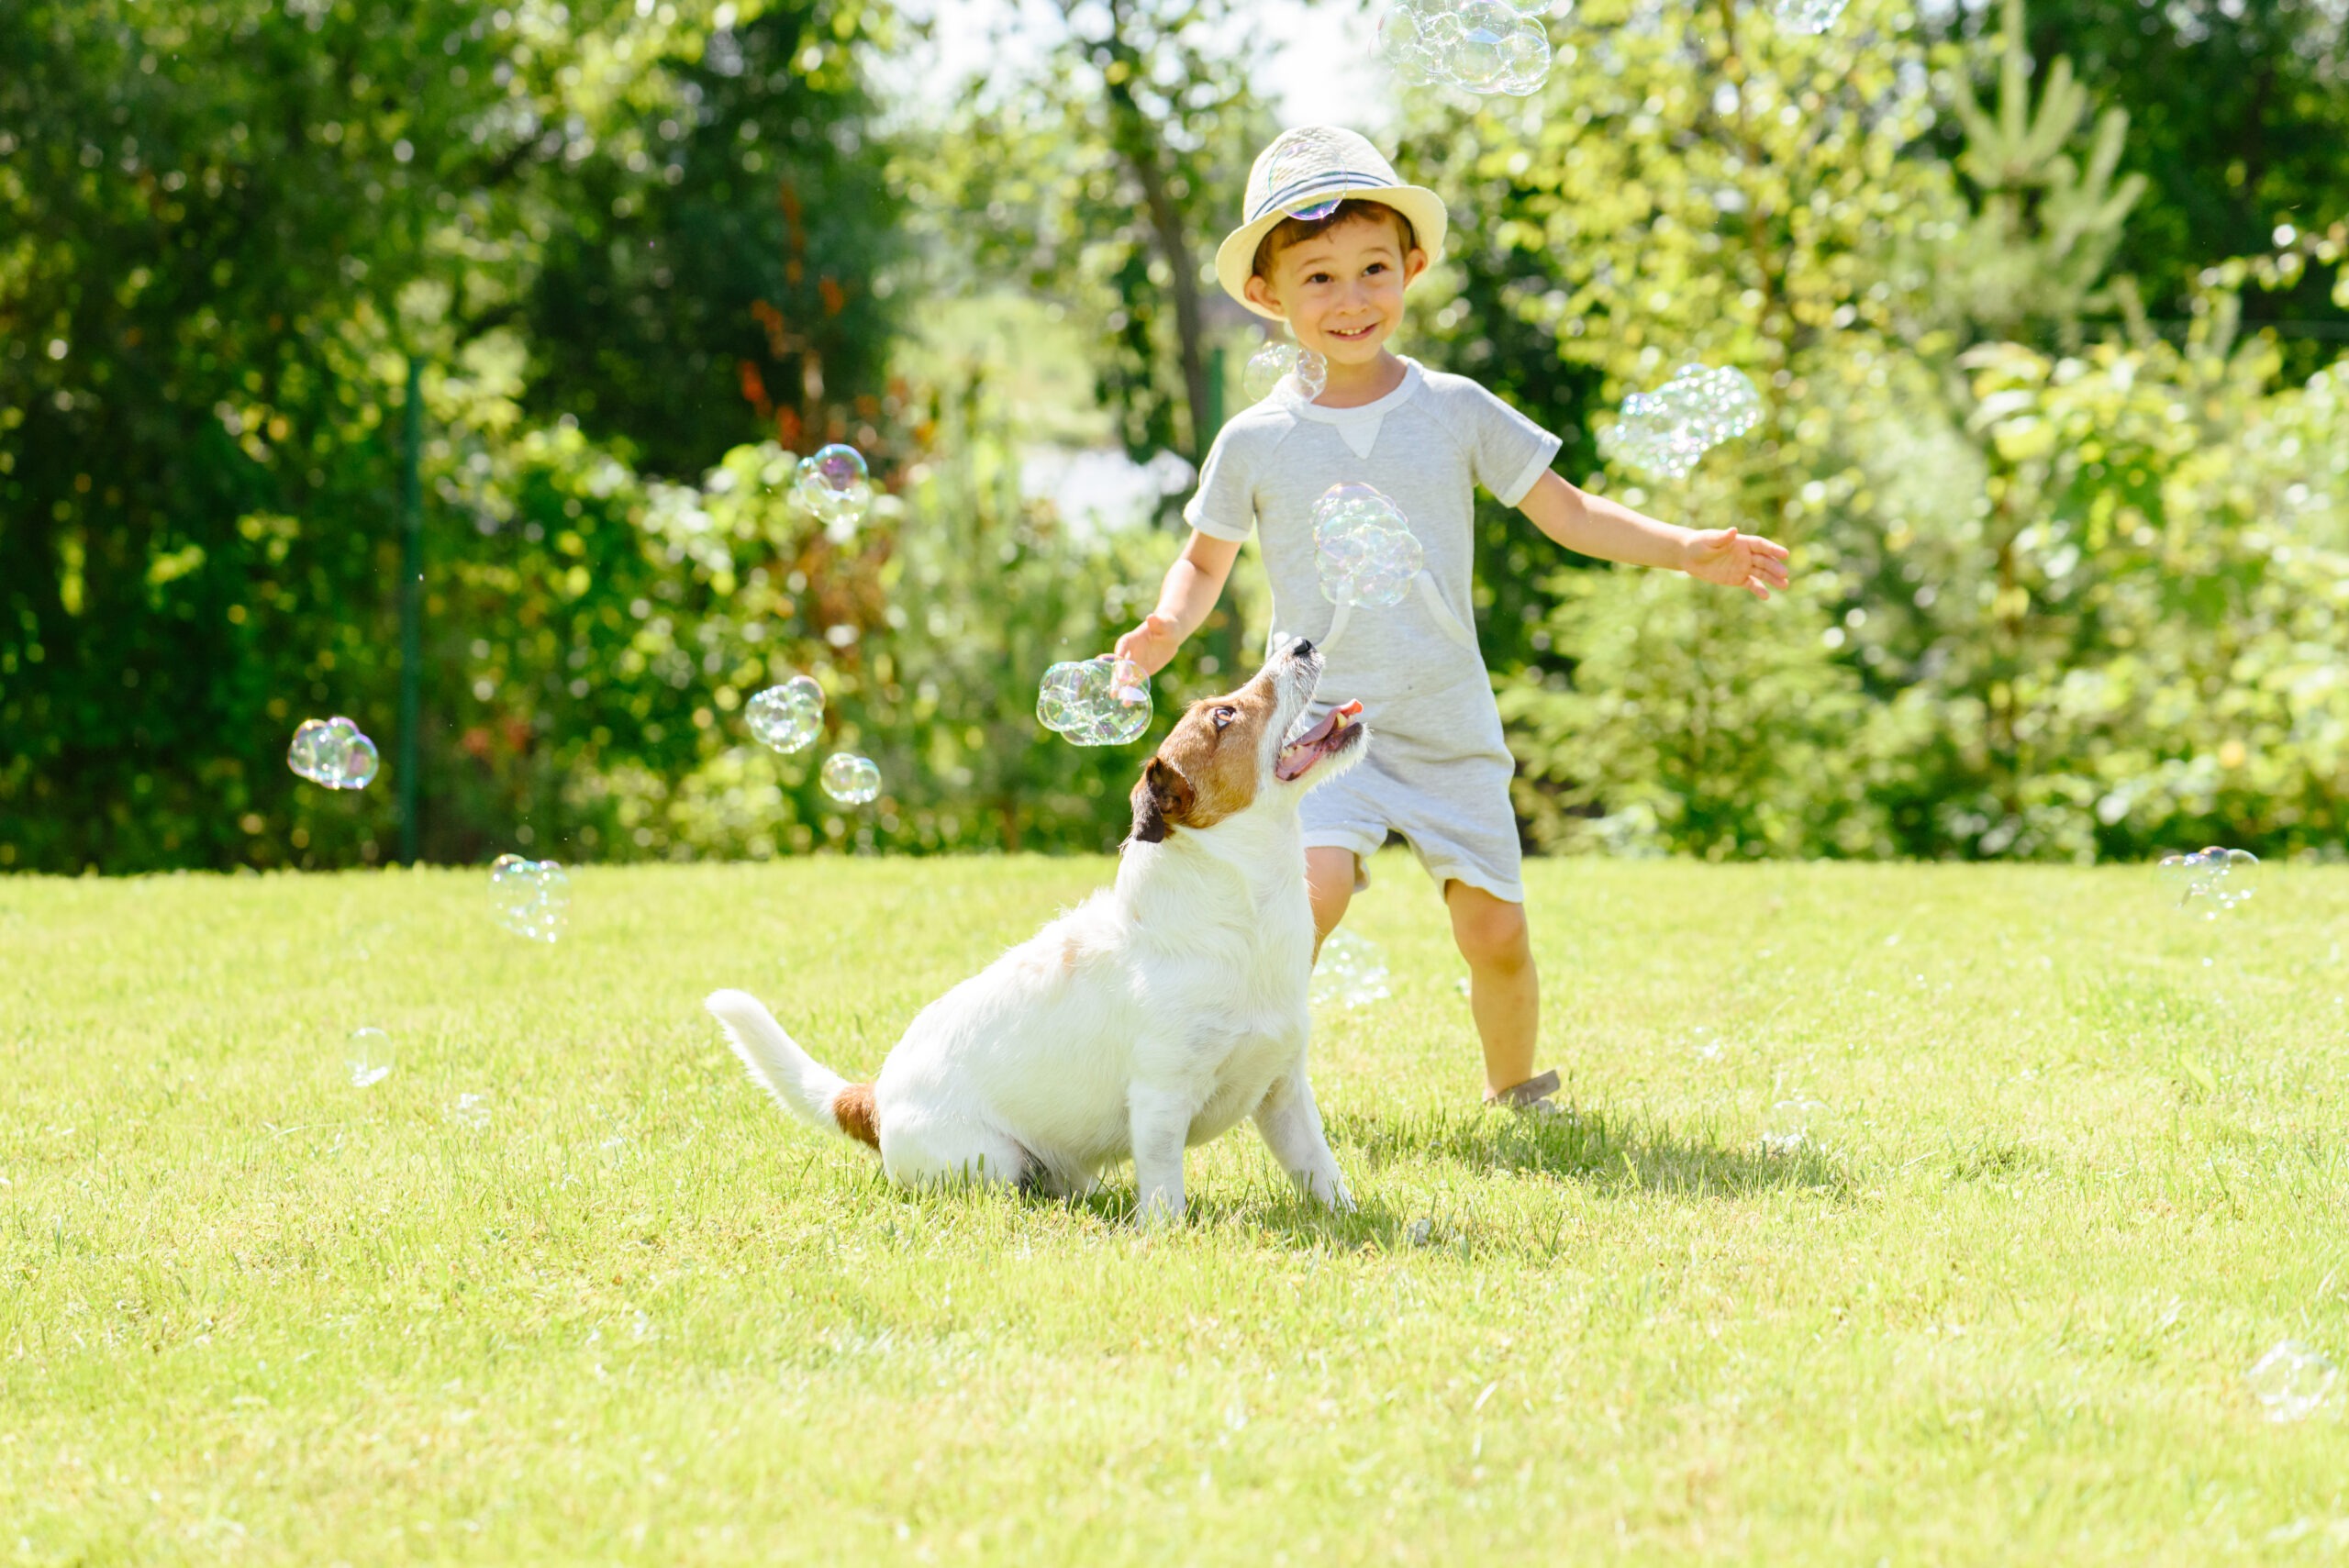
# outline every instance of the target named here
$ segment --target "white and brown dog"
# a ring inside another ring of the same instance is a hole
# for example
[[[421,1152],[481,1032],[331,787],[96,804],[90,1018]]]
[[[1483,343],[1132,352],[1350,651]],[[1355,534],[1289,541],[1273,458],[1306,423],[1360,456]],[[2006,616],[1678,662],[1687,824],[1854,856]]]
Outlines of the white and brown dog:
[[[1073,1195],[1090,1191],[1105,1165],[1131,1157],[1144,1218],[1174,1218],[1184,1211],[1184,1152],[1249,1116],[1301,1191],[1334,1207],[1352,1208],[1307,1079],[1308,991],[1313,937],[1297,806],[1304,792],[1360,757],[1367,733],[1353,702],[1305,727],[1323,660],[1301,639],[1236,692],[1193,704],[1149,762],[1132,794],[1133,821],[1113,884],[919,1012],[871,1084],[850,1084],[804,1053],[757,1000],[740,991],[718,991],[706,1003],[754,1077],[800,1119],[877,1147],[887,1176],[903,1184],[968,1179]]]

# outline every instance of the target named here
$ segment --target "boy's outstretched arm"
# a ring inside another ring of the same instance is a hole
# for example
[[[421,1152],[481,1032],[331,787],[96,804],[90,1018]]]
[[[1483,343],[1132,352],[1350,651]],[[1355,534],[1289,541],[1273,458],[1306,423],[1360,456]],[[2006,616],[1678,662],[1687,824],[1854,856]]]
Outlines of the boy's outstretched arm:
[[[1241,549],[1239,541],[1224,540],[1195,530],[1163,581],[1156,608],[1140,625],[1119,639],[1113,650],[1118,657],[1131,659],[1154,676],[1212,609]]]
[[[1787,587],[1789,550],[1773,540],[1740,533],[1737,529],[1693,530],[1656,520],[1609,498],[1586,494],[1553,472],[1544,473],[1520,504],[1520,509],[1548,539],[1582,554],[1632,564],[1681,571],[1709,582],[1744,588],[1763,600]]]

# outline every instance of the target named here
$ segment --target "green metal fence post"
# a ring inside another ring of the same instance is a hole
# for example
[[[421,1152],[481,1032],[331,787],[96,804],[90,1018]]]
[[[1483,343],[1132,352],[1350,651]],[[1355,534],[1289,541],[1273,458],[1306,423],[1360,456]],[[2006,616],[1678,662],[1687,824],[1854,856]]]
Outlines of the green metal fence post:
[[[400,607],[401,643],[398,758],[398,787],[401,862],[412,866],[418,855],[418,772],[421,679],[422,565],[420,465],[423,428],[420,358],[411,353],[407,360],[402,492],[402,565]]]

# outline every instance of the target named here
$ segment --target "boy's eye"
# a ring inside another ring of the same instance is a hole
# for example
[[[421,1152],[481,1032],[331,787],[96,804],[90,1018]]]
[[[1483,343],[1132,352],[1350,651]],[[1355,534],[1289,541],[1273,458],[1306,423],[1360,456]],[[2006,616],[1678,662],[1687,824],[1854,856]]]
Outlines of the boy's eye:
[[[1365,269],[1366,273],[1376,273],[1386,270],[1386,265],[1382,261],[1375,261],[1369,264]]]
[[[1322,284],[1330,281],[1330,274],[1325,272],[1316,272],[1308,275],[1305,281],[1310,284]]]
[[[1236,717],[1236,710],[1229,706],[1216,707],[1212,712],[1212,717],[1216,728],[1220,730],[1229,725]]]

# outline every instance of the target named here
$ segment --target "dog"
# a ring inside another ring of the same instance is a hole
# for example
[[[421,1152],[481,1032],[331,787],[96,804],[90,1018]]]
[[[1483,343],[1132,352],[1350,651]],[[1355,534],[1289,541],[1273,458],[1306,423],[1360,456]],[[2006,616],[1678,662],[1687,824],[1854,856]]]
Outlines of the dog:
[[[875,1147],[889,1180],[912,1186],[963,1180],[1077,1197],[1094,1192],[1104,1167],[1130,1157],[1144,1223],[1178,1219],[1184,1212],[1184,1153],[1251,1115],[1271,1151],[1304,1195],[1337,1210],[1353,1206],[1325,1135],[1307,1073],[1308,990],[1314,940],[1298,809],[1304,793],[1356,762],[1369,740],[1355,701],[1306,724],[1323,658],[1300,639],[1235,692],[1193,703],[1150,760],[1131,793],[1132,822],[1114,883],[920,1011],[870,1084],[852,1084],[809,1057],[755,998],[723,989],[706,1001],[754,1080],[799,1119]]]

